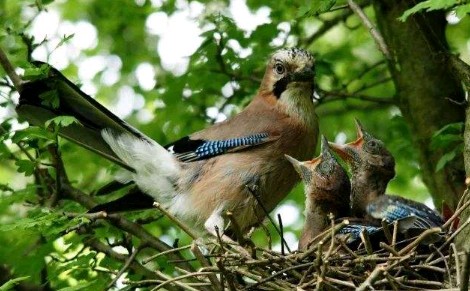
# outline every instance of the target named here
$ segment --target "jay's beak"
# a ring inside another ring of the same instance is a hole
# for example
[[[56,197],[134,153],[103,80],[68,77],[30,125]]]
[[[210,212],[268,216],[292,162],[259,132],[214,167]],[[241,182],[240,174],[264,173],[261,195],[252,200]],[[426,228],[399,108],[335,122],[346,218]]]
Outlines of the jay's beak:
[[[304,68],[304,69],[298,72],[295,72],[291,74],[291,81],[294,82],[312,82],[315,75],[315,71],[314,71],[313,67],[307,67],[309,68]]]

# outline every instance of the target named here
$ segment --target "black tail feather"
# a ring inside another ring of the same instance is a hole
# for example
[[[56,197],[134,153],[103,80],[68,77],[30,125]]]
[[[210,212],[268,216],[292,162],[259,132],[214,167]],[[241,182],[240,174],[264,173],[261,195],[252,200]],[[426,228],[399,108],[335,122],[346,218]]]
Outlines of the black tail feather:
[[[121,182],[115,180],[108,183],[102,187],[98,189],[95,193],[95,196],[101,196],[109,194],[122,189],[126,187],[134,184],[134,182],[121,183]]]
[[[81,124],[75,123],[60,129],[58,134],[86,148],[99,154],[129,170],[133,170],[117,157],[101,136],[101,131],[106,128],[118,133],[126,133],[146,140],[150,140],[148,137],[119,118],[91,97],[86,94],[54,68],[50,67],[47,77],[25,83],[20,89],[20,97],[19,104],[16,109],[18,116],[35,125],[44,127],[46,121],[58,116],[74,116]],[[58,104],[50,104],[43,99],[44,94],[54,94],[58,99]],[[38,66],[48,65],[40,62],[33,63]]]
[[[103,211],[109,214],[114,213],[127,211],[142,210],[149,209],[153,208],[154,199],[150,196],[142,192],[136,187],[135,187],[122,197],[107,203],[101,204],[94,207],[87,212],[90,213],[94,213],[98,212]]]

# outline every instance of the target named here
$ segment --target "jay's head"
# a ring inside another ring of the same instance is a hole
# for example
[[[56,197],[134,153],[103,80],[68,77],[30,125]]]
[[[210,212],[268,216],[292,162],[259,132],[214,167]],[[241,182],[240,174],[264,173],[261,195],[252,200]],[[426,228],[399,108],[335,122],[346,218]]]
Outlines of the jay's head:
[[[338,153],[338,155],[350,165],[353,175],[360,171],[369,171],[370,174],[381,175],[388,179],[392,179],[395,175],[395,160],[382,141],[377,139],[367,132],[364,129],[360,122],[356,119],[357,138],[355,141],[342,145],[330,143],[330,145],[334,151]]]
[[[302,179],[304,184],[306,194],[308,195],[308,199],[319,200],[330,200],[338,198],[342,201],[350,198],[349,197],[351,187],[349,179],[346,172],[333,155],[325,137],[323,135],[322,140],[322,147],[320,156],[308,161],[301,162],[287,155],[285,156],[292,164]]]
[[[289,90],[293,95],[296,92],[301,91],[308,98],[312,99],[313,95],[314,75],[315,75],[314,66],[314,58],[308,51],[297,48],[285,48],[277,51],[273,54],[269,62],[262,82],[261,89],[262,93],[268,93],[273,95],[278,99],[289,98]]]

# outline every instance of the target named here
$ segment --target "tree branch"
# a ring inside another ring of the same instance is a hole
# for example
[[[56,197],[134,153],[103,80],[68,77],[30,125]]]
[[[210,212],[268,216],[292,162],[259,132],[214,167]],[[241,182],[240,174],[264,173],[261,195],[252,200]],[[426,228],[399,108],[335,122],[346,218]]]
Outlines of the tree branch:
[[[152,235],[146,230],[141,226],[128,220],[117,214],[111,214],[104,218],[102,218],[111,222],[115,226],[139,238],[142,244],[145,244],[154,249],[161,252],[166,251],[171,249],[171,247],[162,241]],[[66,195],[84,206],[89,209],[97,205],[92,198],[81,191],[75,188],[68,184],[63,184],[62,189]],[[178,253],[169,253],[169,258],[174,259],[185,259]],[[188,270],[193,270],[193,267],[188,263],[184,263],[182,266]]]
[[[384,104],[388,104],[392,105],[395,104],[394,97],[376,97],[360,94],[351,93],[335,91],[319,91],[321,96],[319,100],[320,105],[326,103],[340,100],[353,99]]]
[[[391,56],[388,48],[381,34],[380,33],[372,23],[359,5],[352,0],[348,0],[348,4],[352,11],[359,17],[361,21],[368,30],[376,43],[379,49],[385,57],[386,59],[390,60]]]
[[[23,81],[22,80],[15,71],[7,56],[3,50],[4,49],[0,48],[0,63],[3,68],[13,83],[18,92]]]
[[[103,253],[116,260],[124,263],[128,263],[129,256],[115,252],[111,247],[101,242],[95,238],[88,239],[83,242],[85,245],[99,252]],[[146,277],[154,279],[159,278],[154,272],[144,267],[136,261],[132,260],[129,263],[129,267],[138,273]]]

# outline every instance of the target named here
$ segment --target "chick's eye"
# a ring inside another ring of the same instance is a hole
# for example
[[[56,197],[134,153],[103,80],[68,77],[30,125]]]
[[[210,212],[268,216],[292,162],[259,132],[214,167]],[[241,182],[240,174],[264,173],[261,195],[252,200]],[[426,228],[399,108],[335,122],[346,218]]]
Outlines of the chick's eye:
[[[374,148],[378,145],[377,144],[376,142],[372,140],[373,141],[369,141],[368,144],[369,147]]]
[[[282,75],[280,74],[284,74],[285,70],[285,68],[281,63],[277,63],[274,65],[274,69],[276,73]]]

